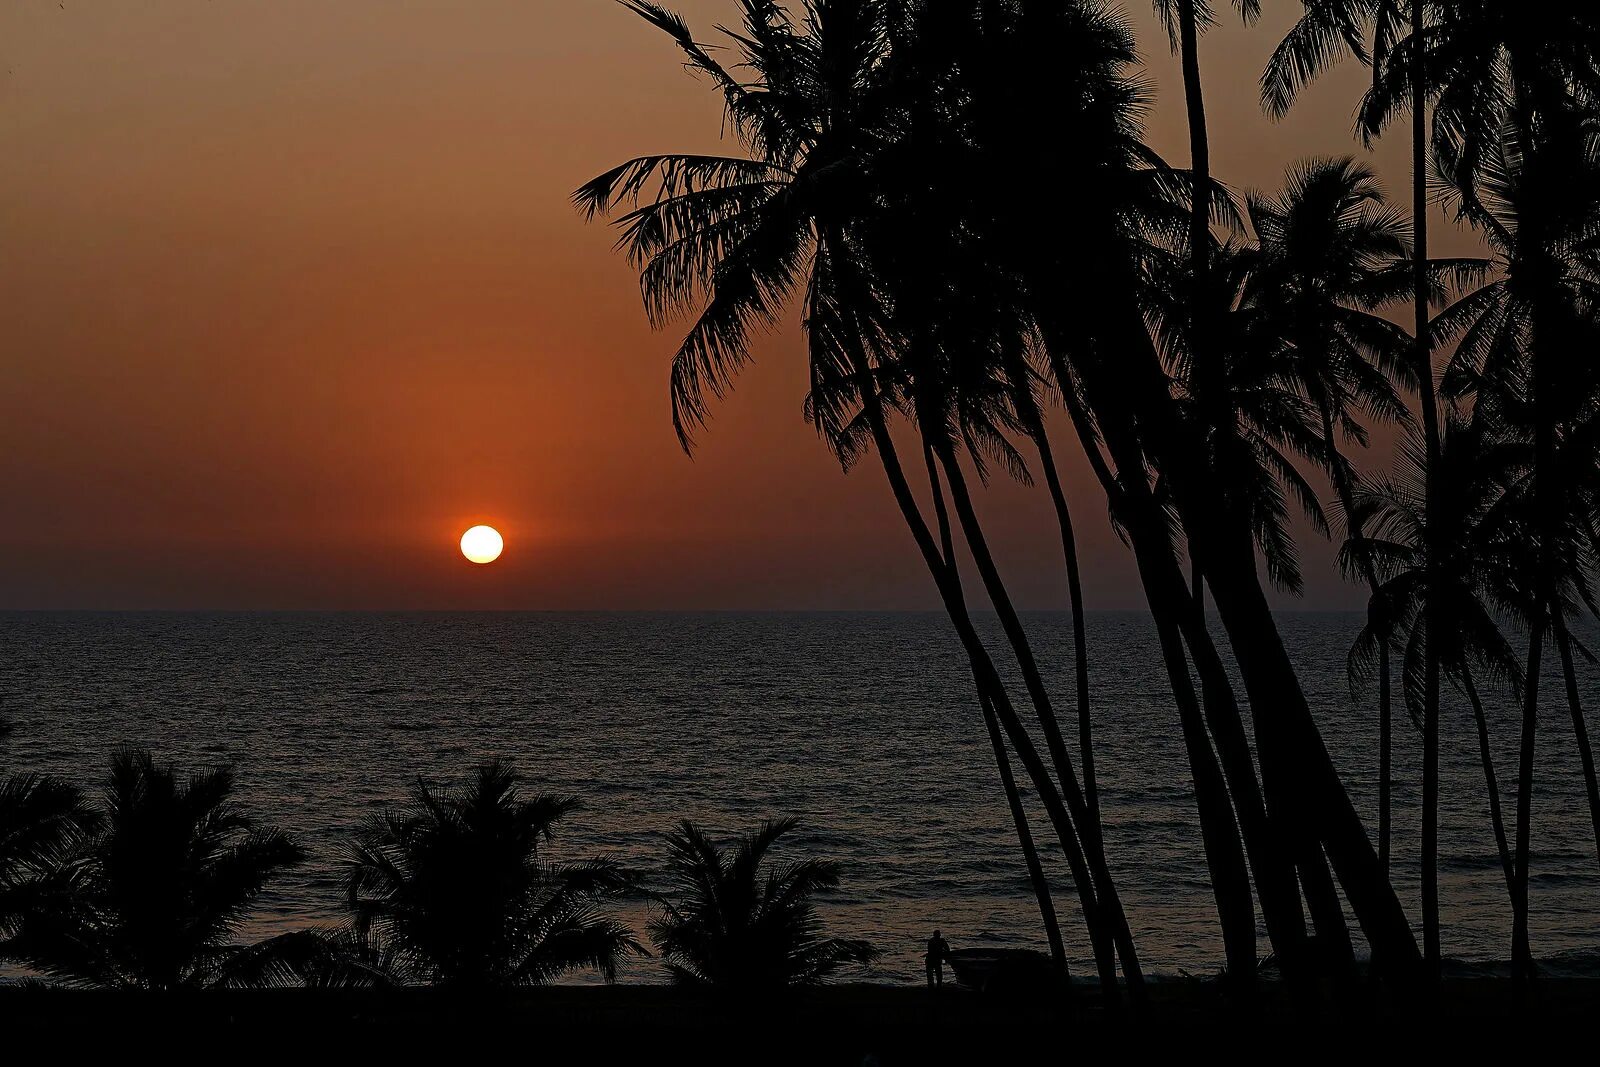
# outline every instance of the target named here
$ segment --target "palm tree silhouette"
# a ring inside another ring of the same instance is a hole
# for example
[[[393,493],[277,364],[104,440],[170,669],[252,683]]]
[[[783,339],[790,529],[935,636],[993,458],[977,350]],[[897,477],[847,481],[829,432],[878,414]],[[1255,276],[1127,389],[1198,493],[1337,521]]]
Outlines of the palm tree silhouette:
[[[1439,168],[1468,199],[1485,164],[1509,134],[1516,140],[1525,181],[1536,184],[1547,121],[1560,114],[1572,94],[1593,101],[1600,77],[1596,59],[1600,36],[1600,15],[1588,5],[1556,5],[1535,16],[1503,0],[1480,0],[1434,5],[1413,0],[1412,31],[1380,67],[1363,109],[1363,127],[1378,133],[1406,99],[1414,117],[1414,152],[1420,165],[1416,182],[1419,246],[1425,245],[1424,174],[1428,140],[1419,120],[1429,98],[1436,100],[1431,142]],[[1550,411],[1552,374],[1546,345],[1535,345],[1529,384],[1534,405],[1533,506],[1539,520],[1532,530],[1540,547],[1556,542],[1562,521],[1557,506],[1561,491],[1546,474],[1553,469],[1558,419]],[[1424,779],[1423,862],[1425,935],[1435,972],[1438,958],[1437,845],[1437,664],[1433,666],[1424,723]],[[1520,221],[1522,249],[1544,259],[1547,242],[1559,241],[1559,226],[1541,217],[1541,196],[1526,197]],[[1535,622],[1526,673],[1525,747],[1530,747],[1544,624]],[[1543,588],[1538,598],[1550,611],[1556,602],[1554,560],[1547,549],[1533,580]],[[1418,344],[1432,350],[1424,297],[1418,296]],[[1600,795],[1590,791],[1600,842]],[[1418,249],[1419,294],[1421,290],[1424,248]],[[1432,404],[1424,404],[1424,419],[1437,418]],[[1558,639],[1565,625],[1551,622]],[[1431,373],[1423,384],[1432,397]],[[1581,714],[1573,723],[1581,733]]]
[[[1573,93],[1592,103],[1600,79],[1595,60],[1600,18],[1590,5],[1561,5],[1533,12],[1503,0],[1438,3],[1406,0],[1306,0],[1306,15],[1283,42],[1263,78],[1263,99],[1274,114],[1286,111],[1300,87],[1344,51],[1374,62],[1374,83],[1362,106],[1362,127],[1369,137],[1381,132],[1398,112],[1409,109],[1412,116],[1417,374],[1427,456],[1437,458],[1440,446],[1431,354],[1434,338],[1458,335],[1477,345],[1491,329],[1468,335],[1463,321],[1491,301],[1489,295],[1467,298],[1452,311],[1453,322],[1443,330],[1430,328],[1427,278],[1427,181],[1430,150],[1465,204],[1473,201],[1479,180],[1504,168],[1506,147],[1513,146],[1517,170],[1530,170],[1541,145],[1536,134]],[[1424,675],[1423,905],[1426,949],[1434,972],[1438,965],[1437,814],[1438,687],[1441,665],[1430,661]],[[1546,606],[1533,616],[1525,681],[1523,736],[1519,764],[1519,883],[1525,884],[1525,803],[1530,791],[1539,666],[1545,630],[1566,629],[1555,621],[1557,554],[1548,548],[1530,580],[1543,589],[1533,598]],[[1542,518],[1529,530],[1536,544],[1552,545],[1559,541],[1561,488],[1552,485],[1558,420],[1550,410],[1536,410],[1531,421],[1533,484],[1529,507]],[[1537,222],[1544,196],[1526,197],[1519,241],[1526,255],[1558,236],[1559,226],[1544,228]],[[1553,371],[1546,356],[1543,372],[1529,375],[1535,410],[1551,404]],[[1516,909],[1513,953],[1526,974],[1525,899]],[[1600,844],[1600,792],[1590,785],[1591,807]],[[1580,709],[1572,715],[1576,734],[1587,736]],[[1593,783],[1586,743],[1579,743],[1586,760],[1586,785]],[[1373,27],[1373,47],[1368,55],[1362,33]],[[1446,525],[1437,517],[1427,527],[1443,536]],[[1430,140],[1426,110],[1435,101]],[[1449,643],[1443,637],[1424,646],[1441,649]],[[1446,587],[1442,574],[1429,584]]]
[[[1521,665],[1499,626],[1499,618],[1516,599],[1524,577],[1520,549],[1527,535],[1522,510],[1516,506],[1515,487],[1526,450],[1498,441],[1488,430],[1486,417],[1470,421],[1446,420],[1445,444],[1434,472],[1439,500],[1433,511],[1427,510],[1422,452],[1413,439],[1404,456],[1406,478],[1381,481],[1356,492],[1353,532],[1342,550],[1349,565],[1366,559],[1379,577],[1372,611],[1351,652],[1352,671],[1359,675],[1390,640],[1400,649],[1404,699],[1414,721],[1420,721],[1425,704],[1426,662],[1431,656],[1468,697],[1474,718],[1493,831],[1510,898],[1516,900],[1515,871],[1504,822],[1488,724],[1478,684],[1485,676],[1515,692],[1521,684]],[[1430,604],[1452,621],[1450,627],[1426,628],[1422,621]],[[1442,531],[1427,530],[1429,520],[1441,522]]]
[[[1594,346],[1600,259],[1594,250],[1600,215],[1592,194],[1600,169],[1594,149],[1594,120],[1543,86],[1522,91],[1547,102],[1538,116],[1503,116],[1501,133],[1449,154],[1445,176],[1461,216],[1482,234],[1495,254],[1496,280],[1442,311],[1437,326],[1440,337],[1458,342],[1444,381],[1447,396],[1466,402],[1510,440],[1529,445],[1529,463],[1516,492],[1525,513],[1533,563],[1513,604],[1530,629],[1519,763],[1513,922],[1513,959],[1522,977],[1533,973],[1527,925],[1530,825],[1540,666],[1546,633],[1555,636],[1598,849],[1600,845],[1600,792],[1578,687],[1567,619],[1579,605],[1594,604],[1589,578],[1595,561],[1593,480],[1597,454],[1592,421],[1597,384],[1591,367],[1567,354]]]
[[[839,887],[839,866],[824,860],[799,860],[776,867],[770,854],[777,843],[799,825],[794,819],[770,820],[724,853],[694,824],[686,820],[667,839],[671,894],[665,899],[663,916],[651,923],[652,935],[675,982],[752,990],[821,983],[845,965],[869,963],[877,954],[865,941],[824,937],[814,898]]]
[[[313,938],[295,932],[252,944],[238,944],[236,934],[266,884],[303,861],[305,853],[279,830],[261,827],[232,800],[234,777],[226,768],[179,780],[170,767],[155,763],[148,753],[123,752],[114,758],[100,825],[95,832],[53,864],[10,942],[7,954],[46,974],[73,984],[165,989],[292,982],[298,962],[313,948]]]
[[[6,944],[25,915],[37,906],[39,894],[51,872],[72,855],[99,826],[99,815],[86,805],[81,791],[69,783],[50,776],[26,773],[11,773],[0,779],[0,957],[8,952]],[[14,729],[9,721],[0,718],[0,742],[4,741]]]
[[[376,819],[352,841],[347,886],[357,973],[388,972],[394,979],[472,988],[541,985],[571,971],[590,968],[613,981],[619,961],[642,950],[625,926],[601,911],[601,902],[632,887],[635,879],[611,860],[551,864],[542,853],[558,822],[578,808],[575,799],[542,794],[520,797],[512,770],[489,763],[459,790],[438,790],[418,780],[405,807]]]
[[[1409,414],[1394,382],[1415,383],[1408,334],[1377,313],[1410,292],[1410,277],[1403,264],[1409,253],[1410,230],[1399,215],[1385,205],[1374,174],[1347,157],[1339,160],[1314,160],[1291,170],[1286,190],[1277,198],[1252,197],[1248,208],[1258,247],[1247,299],[1260,316],[1259,330],[1292,368],[1289,373],[1317,411],[1324,450],[1317,460],[1328,475],[1351,538],[1361,540],[1354,502],[1357,475],[1340,447],[1345,440],[1364,447],[1367,435],[1359,414],[1380,421],[1408,421]],[[1392,735],[1390,649],[1381,641],[1377,650],[1379,689],[1379,778],[1378,833],[1380,864],[1388,869],[1391,844],[1391,765]],[[1375,592],[1378,578],[1370,560],[1356,558],[1357,575]]]

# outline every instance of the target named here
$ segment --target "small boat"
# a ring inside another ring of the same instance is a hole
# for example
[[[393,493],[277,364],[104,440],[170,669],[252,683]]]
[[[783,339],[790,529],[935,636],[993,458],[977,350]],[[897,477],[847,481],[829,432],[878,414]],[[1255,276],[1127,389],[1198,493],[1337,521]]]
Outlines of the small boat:
[[[1037,951],[1025,949],[964,949],[948,952],[946,959],[959,983],[966,987],[981,990],[1036,988],[1052,984],[1056,978],[1049,956]]]

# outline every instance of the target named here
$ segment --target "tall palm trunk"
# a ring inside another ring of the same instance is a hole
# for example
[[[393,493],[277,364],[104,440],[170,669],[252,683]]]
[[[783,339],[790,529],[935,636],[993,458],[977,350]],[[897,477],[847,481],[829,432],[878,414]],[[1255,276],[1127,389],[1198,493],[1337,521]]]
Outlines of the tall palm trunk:
[[[1110,1007],[1118,1004],[1117,947],[1097,897],[1095,884],[1070,813],[1017,714],[1003,683],[973,623],[957,576],[944,565],[942,552],[928,526],[908,482],[886,420],[881,398],[876,391],[872,366],[859,347],[851,355],[865,419],[893,497],[935,583],[942,602],[968,658],[978,692],[991,700],[994,712],[1042,802],[1070,867],[1095,955],[1104,997]],[[1136,965],[1129,975],[1130,987],[1138,998],[1144,993]]]
[[[1194,0],[1180,0],[1178,7],[1179,48],[1191,158],[1191,198],[1189,218],[1189,245],[1194,298],[1190,311],[1191,344],[1194,348],[1192,374],[1202,378],[1211,374],[1211,361],[1218,355],[1209,349],[1210,332],[1207,312],[1210,293],[1211,251],[1210,213],[1211,171],[1208,128],[1198,49],[1199,28]],[[1204,619],[1204,577],[1197,556],[1191,544],[1191,594],[1196,612]],[[1203,395],[1206,391],[1203,386],[1196,391]]]
[[[1507,883],[1508,893],[1515,894],[1515,866],[1508,843],[1485,711],[1469,667],[1463,666],[1461,672],[1462,681],[1473,710],[1479,745],[1480,759],[1488,795],[1492,828],[1503,873]]]
[[[1078,397],[1070,367],[1058,360],[1053,368],[1084,454],[1133,546],[1151,615],[1177,623],[1201,680],[1206,723],[1220,757],[1256,883],[1263,916],[1275,952],[1291,974],[1297,970],[1306,933],[1300,895],[1281,835],[1268,819],[1242,719],[1228,674],[1205,626],[1192,607],[1187,587],[1160,509],[1138,474],[1123,480],[1113,473],[1088,427],[1097,420],[1115,443],[1119,463],[1142,472],[1142,461],[1130,458],[1131,432],[1114,413],[1093,421]],[[1187,674],[1168,674],[1176,696],[1193,688]],[[1165,662],[1183,662],[1181,647],[1175,657],[1164,650]]]
[[[1208,383],[1217,370],[1213,363],[1220,355],[1211,348],[1212,329],[1208,317],[1211,272],[1209,210],[1211,179],[1209,140],[1198,50],[1198,13],[1193,0],[1181,0],[1177,6],[1180,59],[1183,74],[1191,156],[1192,185],[1189,234],[1194,301],[1190,309],[1193,389],[1202,401],[1219,402],[1220,392]],[[1330,878],[1323,878],[1325,859],[1315,847],[1306,842],[1296,849],[1313,915],[1337,954],[1349,958],[1352,954],[1342,912]],[[1204,629],[1204,561],[1191,533],[1193,619],[1189,627]],[[1210,411],[1205,424],[1221,429],[1229,417],[1226,411]]]
[[[980,705],[1001,781],[1049,945],[1053,966],[1063,977],[1069,973],[1066,954],[1051,893],[1012,771],[1010,759],[992,701],[986,693],[980,693]],[[942,486],[932,450],[924,446],[924,455],[939,535],[939,542],[947,572],[959,581],[952,534]]]
[[[1073,823],[1077,825],[1095,882],[1095,893],[1111,925],[1125,973],[1133,983],[1143,982],[1123,909],[1105,858],[1102,835],[1098,822],[1090,817],[1041,673],[1022,624],[987,543],[966,486],[965,477],[948,442],[938,439],[932,443],[945,474],[957,519],[980,576],[1013,651],[1050,752]]]
[[[1411,13],[1414,69],[1412,111],[1413,223],[1414,227],[1413,280],[1415,291],[1415,355],[1425,452],[1426,569],[1429,575],[1423,610],[1424,676],[1421,880],[1424,956],[1430,978],[1437,978],[1441,960],[1438,879],[1439,721],[1440,665],[1435,631],[1443,626],[1433,607],[1439,552],[1433,541],[1439,537],[1437,476],[1440,442],[1437,404],[1433,375],[1428,276],[1427,121],[1427,89],[1424,72],[1426,13],[1425,0],[1412,0]]]
[[[986,695],[979,695],[982,711],[1002,784],[1046,935],[1053,967],[1063,978],[1070,973],[1059,924],[1047,878],[1043,869],[1011,767],[1011,763],[992,702]]]
[[[1073,631],[1074,674],[1079,747],[1086,805],[1095,824],[1099,825],[1099,802],[1092,729],[1086,630],[1079,563],[1074,526],[1045,423],[1033,389],[1033,372],[1025,357],[1014,354],[1008,358],[1007,374],[1011,380],[1015,413],[1035,447],[1055,513],[1062,545]]]
[[[1513,971],[1520,982],[1527,982],[1534,976],[1529,933],[1529,893],[1532,792],[1536,741],[1538,697],[1542,660],[1544,629],[1542,617],[1536,613],[1531,624],[1524,685],[1518,774],[1514,869],[1515,880],[1512,892],[1513,923],[1512,940]]]
[[[1168,379],[1130,294],[1102,284],[1093,296],[1112,316],[1120,357],[1097,368],[1106,376],[1093,391],[1096,411],[1112,416],[1131,405],[1152,456],[1166,478],[1200,556],[1212,600],[1232,648],[1249,697],[1266,796],[1275,821],[1281,817],[1281,838],[1295,845],[1293,858],[1315,877],[1324,860],[1309,843],[1319,839],[1379,962],[1401,966],[1416,956],[1416,945],[1407,919],[1325,747],[1259,580],[1251,531],[1231,509],[1216,507],[1215,477],[1171,411]],[[1315,917],[1336,932],[1343,923],[1331,885],[1305,884]],[[1143,462],[1135,452],[1117,458],[1120,466]],[[1329,943],[1343,951],[1336,935]]]
[[[1552,613],[1553,628],[1564,677],[1567,700],[1583,774],[1597,853],[1600,858],[1600,782],[1597,782],[1595,761],[1590,742],[1578,687],[1571,641],[1564,614],[1553,608]]]
[[[1256,968],[1255,916],[1250,889],[1250,877],[1239,828],[1225,778],[1207,737],[1205,721],[1193,685],[1177,621],[1170,610],[1153,611],[1158,638],[1179,717],[1196,793],[1196,804],[1223,933],[1229,976],[1233,981],[1247,984],[1254,981]],[[1038,437],[1042,467],[1053,494],[1058,496],[1058,513],[1062,516],[1064,544],[1069,557],[1069,572],[1075,576],[1076,560],[1070,537],[1070,525],[1052,454],[1040,424]],[[1081,740],[1086,748],[1090,739],[1085,735]]]
[[[1074,528],[1068,504],[1054,459],[1053,452],[1042,420],[1034,411],[1032,434],[1056,515],[1063,549],[1073,633],[1074,666],[1080,757],[1086,802],[1092,819],[1099,823],[1099,800],[1093,741],[1086,630],[1079,562]]]
[[[1379,648],[1379,757],[1378,807],[1379,863],[1385,878],[1389,875],[1391,864],[1392,817],[1392,760],[1393,738],[1392,697],[1390,650],[1387,641],[1381,641]]]
[[[1228,635],[1251,703],[1264,784],[1270,801],[1275,795],[1292,833],[1306,834],[1320,842],[1373,949],[1375,960],[1384,966],[1403,965],[1416,956],[1416,945],[1402,907],[1381,867],[1317,728],[1259,581],[1250,544],[1236,545],[1231,558],[1211,543],[1202,544],[1203,563],[1219,619]],[[1337,920],[1326,888],[1306,887],[1316,920],[1332,927]],[[1320,861],[1306,849],[1296,848],[1295,859],[1315,873]]]
[[[1190,713],[1185,701],[1194,699],[1194,684],[1190,679],[1182,646],[1186,642],[1205,695],[1205,725],[1211,734],[1234,806],[1233,811],[1209,811],[1210,793],[1196,789],[1202,824],[1238,820],[1272,947],[1288,973],[1297,974],[1307,931],[1293,871],[1279,836],[1268,820],[1234,689],[1203,620],[1194,609],[1161,514],[1146,484],[1134,476],[1122,481],[1112,471],[1087,428],[1092,420],[1078,399],[1069,365],[1058,361],[1052,366],[1083,452],[1131,542],[1150,612],[1160,624],[1175,624],[1182,639],[1162,652],[1181,721]],[[1241,915],[1243,908],[1228,888],[1230,881],[1213,881],[1213,890],[1228,896],[1217,903],[1220,915]],[[1190,763],[1216,759],[1210,744],[1189,746]],[[1126,450],[1131,433],[1108,419],[1102,423]],[[1209,768],[1194,766],[1196,782],[1208,782]],[[1157,638],[1173,638],[1173,630],[1158,624]]]
[[[1200,298],[1191,310],[1197,320],[1202,317],[1200,310],[1205,305],[1210,269],[1210,227],[1209,202],[1211,187],[1209,140],[1198,50],[1199,33],[1194,0],[1180,0],[1178,10],[1179,43],[1191,156],[1190,253],[1196,293]]]

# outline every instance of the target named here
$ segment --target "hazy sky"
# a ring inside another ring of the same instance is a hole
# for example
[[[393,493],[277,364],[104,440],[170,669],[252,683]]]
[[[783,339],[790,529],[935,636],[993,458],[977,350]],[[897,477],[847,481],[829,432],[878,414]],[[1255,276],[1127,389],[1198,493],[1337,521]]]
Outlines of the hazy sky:
[[[805,379],[796,325],[769,338],[689,460],[670,430],[665,373],[676,335],[646,328],[633,272],[612,250],[613,234],[578,220],[567,199],[574,186],[625,158],[650,151],[717,149],[720,100],[683,70],[666,38],[607,0],[8,0],[0,20],[0,607],[931,608],[931,587],[874,464],[843,476],[800,415]],[[1361,151],[1350,132],[1362,74],[1354,65],[1315,89],[1288,123],[1270,124],[1256,109],[1256,74],[1300,2],[1269,0],[1261,27],[1217,29],[1203,42],[1218,175],[1241,189],[1274,187],[1293,158]],[[1040,607],[1064,603],[1057,539],[1043,495],[998,486],[982,502],[1021,602]],[[1081,472],[1074,477],[1091,607],[1138,606],[1130,564]],[[1175,67],[1144,0],[1129,6],[1159,92],[1150,141],[1178,165],[1188,160]],[[474,521],[498,525],[509,543],[501,563],[478,569],[460,559],[455,540]],[[1310,607],[1350,604],[1321,546],[1307,544]],[[734,12],[733,0],[683,0],[678,6],[704,34]],[[1397,136],[1377,156],[1392,193],[1406,195],[1405,146]]]

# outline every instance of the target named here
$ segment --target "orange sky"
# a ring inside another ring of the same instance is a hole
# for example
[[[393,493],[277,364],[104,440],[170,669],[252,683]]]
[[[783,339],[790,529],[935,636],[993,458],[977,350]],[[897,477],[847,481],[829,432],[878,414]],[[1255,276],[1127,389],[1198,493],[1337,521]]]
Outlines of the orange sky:
[[[874,465],[843,477],[799,414],[805,383],[796,327],[768,339],[690,461],[676,447],[668,415],[665,366],[676,336],[647,330],[631,269],[611,250],[612,234],[579,221],[567,201],[573,187],[621,159],[648,151],[717,148],[719,99],[683,71],[663,37],[607,0],[152,0],[146,3],[8,0],[0,19],[0,607],[857,608],[933,607],[929,585]],[[1292,158],[1359,150],[1349,132],[1361,72],[1353,67],[1314,90],[1288,124],[1272,125],[1255,108],[1255,75],[1299,3],[1278,0],[1261,28],[1216,30],[1204,43],[1218,174],[1240,188],[1274,186]],[[1056,538],[1042,495],[999,486],[984,501],[1020,601],[1040,608],[1064,603]],[[1082,474],[1075,478],[1091,607],[1138,606],[1130,566]],[[1161,92],[1150,140],[1176,163],[1187,161],[1174,67],[1143,0],[1130,7]],[[475,521],[498,525],[509,543],[501,563],[477,569],[459,559],[454,540]],[[1328,566],[1312,563],[1309,607],[1351,603]],[[732,0],[683,0],[677,6],[703,29],[734,12]],[[1397,137],[1378,154],[1392,192],[1405,196],[1405,147]]]

